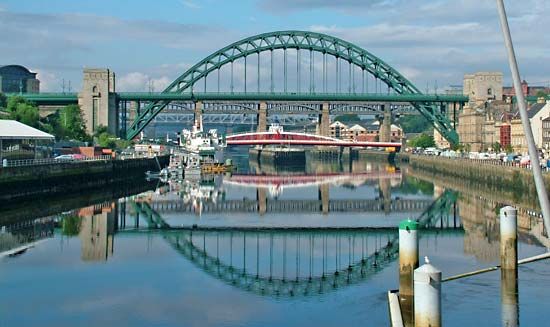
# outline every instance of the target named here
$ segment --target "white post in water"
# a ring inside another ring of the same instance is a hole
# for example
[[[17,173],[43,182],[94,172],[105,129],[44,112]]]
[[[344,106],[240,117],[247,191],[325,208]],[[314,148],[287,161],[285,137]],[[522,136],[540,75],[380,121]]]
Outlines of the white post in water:
[[[426,263],[414,271],[414,305],[415,327],[441,327],[442,323],[441,314],[441,271],[430,264],[427,256],[425,259]]]
[[[518,326],[518,295],[517,272],[517,210],[513,207],[507,206],[500,209],[500,247],[501,269],[501,298],[502,320],[502,325],[509,327]]]
[[[399,228],[399,296],[402,316],[405,326],[413,326],[414,319],[414,308],[413,304],[414,298],[413,277],[414,271],[419,265],[418,236],[418,223],[410,219],[400,221]]]
[[[517,270],[517,210],[513,207],[507,206],[500,209],[500,253],[501,269],[506,270],[510,269]]]

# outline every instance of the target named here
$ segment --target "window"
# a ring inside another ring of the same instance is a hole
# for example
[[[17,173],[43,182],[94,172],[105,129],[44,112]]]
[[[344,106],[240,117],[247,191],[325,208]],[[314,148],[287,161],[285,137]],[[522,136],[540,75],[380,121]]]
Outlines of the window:
[[[493,95],[493,91],[492,88],[488,88],[487,90],[487,94],[489,95]]]
[[[97,93],[98,91],[98,90],[97,86],[93,86],[92,91],[93,93]]]

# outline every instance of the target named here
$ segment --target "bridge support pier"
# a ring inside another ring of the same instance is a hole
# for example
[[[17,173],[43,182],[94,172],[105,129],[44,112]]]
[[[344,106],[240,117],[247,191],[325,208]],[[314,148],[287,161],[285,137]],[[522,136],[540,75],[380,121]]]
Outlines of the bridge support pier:
[[[381,197],[383,201],[384,211],[385,215],[389,215],[391,211],[391,184],[389,179],[380,179],[379,184],[379,197]]]
[[[382,105],[383,109],[383,115],[382,120],[380,124],[379,135],[379,141],[382,142],[390,142],[391,140],[391,107],[389,103],[387,103]]]
[[[202,101],[198,101],[194,103],[194,123],[202,130],[203,128],[202,123],[202,119],[203,105]]]
[[[115,73],[107,69],[84,69],[83,76],[84,74],[82,90],[78,96],[78,100],[84,120],[86,123],[86,129],[87,133],[92,134],[96,131],[99,126],[105,126],[110,134],[118,135],[118,115],[116,103],[115,86]]]
[[[326,102],[322,104],[321,114],[319,115],[319,119],[317,131],[318,135],[325,136],[329,136],[330,132],[330,118],[329,103]]]
[[[266,132],[267,130],[267,104],[264,100],[259,103],[257,119],[257,132]]]
[[[261,187],[257,189],[256,196],[258,204],[258,211],[261,216],[262,216],[266,213],[267,207],[267,198],[266,189]]]
[[[130,122],[133,123],[139,115],[140,113],[139,106],[140,108],[139,101],[131,101],[130,104],[129,110],[127,114]]]
[[[321,208],[320,208],[323,214],[325,215],[329,213],[329,184],[323,184],[319,186],[318,196],[320,201],[321,201]]]

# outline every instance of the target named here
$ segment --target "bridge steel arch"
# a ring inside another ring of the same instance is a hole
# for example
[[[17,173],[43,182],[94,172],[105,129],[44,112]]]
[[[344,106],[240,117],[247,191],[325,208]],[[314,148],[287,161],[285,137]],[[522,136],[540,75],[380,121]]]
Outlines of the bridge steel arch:
[[[192,93],[195,83],[225,65],[230,64],[238,59],[263,52],[284,49],[308,50],[330,55],[359,67],[381,81],[396,93],[404,95],[422,95],[421,91],[407,79],[395,69],[381,59],[362,48],[354,44],[333,36],[315,32],[290,30],[292,31],[279,31],[261,34],[249,37],[233,43],[211,54],[193,66],[175,80],[165,89],[163,93]],[[411,103],[447,140],[454,144],[458,143],[458,135],[449,120],[435,103]],[[153,101],[143,110],[132,124],[127,132],[127,137],[131,139],[137,136],[155,117],[161,111],[169,104],[169,100]]]

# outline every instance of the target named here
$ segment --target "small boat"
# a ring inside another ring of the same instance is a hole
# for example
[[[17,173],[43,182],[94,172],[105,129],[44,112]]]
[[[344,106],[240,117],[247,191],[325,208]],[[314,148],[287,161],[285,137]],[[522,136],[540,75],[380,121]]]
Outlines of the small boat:
[[[164,168],[158,172],[147,171],[145,174],[147,179],[151,179],[166,178],[170,176],[170,171],[166,168]]]

